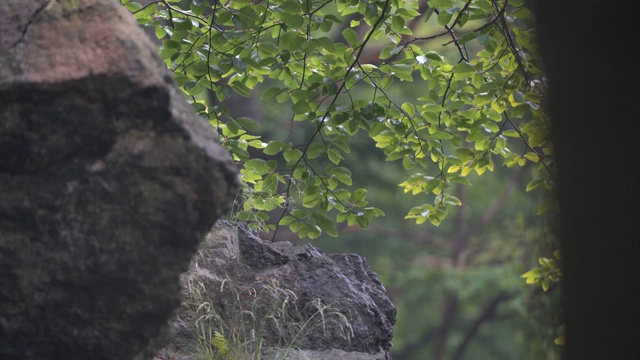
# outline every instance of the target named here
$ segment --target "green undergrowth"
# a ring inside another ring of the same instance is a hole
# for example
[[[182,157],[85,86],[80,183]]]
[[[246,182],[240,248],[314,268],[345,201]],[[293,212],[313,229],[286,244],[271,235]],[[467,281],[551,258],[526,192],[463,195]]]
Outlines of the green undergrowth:
[[[215,285],[208,284],[197,276],[186,276],[183,304],[188,324],[192,331],[190,340],[182,339],[181,353],[197,360],[218,360],[265,359],[264,353],[271,349],[286,350],[277,352],[277,356],[268,359],[286,359],[289,350],[298,349],[307,335],[314,331],[326,331],[330,328],[333,333],[337,327],[343,337],[349,341],[353,336],[353,331],[348,317],[330,304],[324,304],[320,298],[304,302],[291,290],[280,288],[274,283],[250,287],[235,283],[228,278]]]

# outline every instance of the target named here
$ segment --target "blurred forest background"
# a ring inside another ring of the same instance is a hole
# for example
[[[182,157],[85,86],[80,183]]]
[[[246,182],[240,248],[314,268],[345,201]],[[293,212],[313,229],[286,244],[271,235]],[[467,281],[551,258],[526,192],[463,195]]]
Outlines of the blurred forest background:
[[[552,232],[552,219],[536,214],[548,193],[543,187],[526,193],[525,189],[535,170],[534,166],[508,168],[498,165],[492,174],[469,175],[471,187],[457,184],[453,195],[461,199],[463,205],[454,209],[438,228],[426,222],[417,226],[413,220],[404,218],[411,208],[425,202],[426,198],[405,193],[398,185],[413,173],[398,162],[385,162],[385,153],[362,131],[350,140],[351,151],[340,164],[352,171],[353,184],[367,188],[369,205],[382,209],[386,215],[372,221],[368,229],[338,224],[339,237],[335,238],[324,234],[315,240],[302,239],[284,227],[279,227],[275,241],[309,242],[329,253],[356,253],[366,257],[388,291],[398,311],[391,354],[395,360],[435,360],[560,359],[558,345],[554,344],[559,324],[558,289],[554,284],[546,293],[538,286],[527,285],[521,275],[538,264],[538,258],[552,253],[556,248]],[[259,121],[264,140],[283,140],[301,143],[315,130],[313,125],[305,122],[292,123],[280,103],[260,100],[261,89],[270,86],[267,79],[249,99],[236,94],[225,102],[234,117],[246,116]],[[395,82],[392,93],[400,103],[418,97],[426,83],[417,77],[412,83]],[[430,45],[446,57],[446,49],[436,40]],[[434,19],[423,26],[439,28]],[[274,233],[263,233],[263,239],[271,239]]]
[[[373,221],[368,229],[339,224],[337,238],[324,235],[314,240],[303,239],[284,228],[279,228],[275,241],[309,242],[329,253],[356,253],[366,257],[388,291],[393,302],[398,307],[398,319],[394,329],[392,358],[398,360],[449,359],[453,360],[514,359],[559,359],[559,351],[553,340],[558,336],[557,289],[554,285],[546,294],[539,286],[527,285],[521,275],[536,265],[538,257],[553,251],[552,219],[537,215],[539,206],[547,195],[542,188],[526,193],[525,188],[534,167],[496,168],[493,174],[482,176],[470,175],[471,187],[458,185],[454,194],[463,202],[438,228],[426,223],[418,225],[404,217],[411,208],[423,203],[424,199],[406,193],[397,185],[411,175],[399,162],[385,162],[385,155],[365,133],[351,140],[351,153],[346,155],[343,165],[352,170],[354,183],[367,187],[369,204],[384,210],[386,215]],[[313,127],[304,128],[305,123],[295,123],[301,127],[291,132],[289,119],[282,116],[281,104],[260,102],[258,97],[250,98],[232,97],[227,105],[238,116],[248,116],[258,120],[269,130],[266,138],[283,139],[298,135],[302,140]],[[420,82],[397,86],[397,94],[420,92]],[[273,237],[270,233],[261,235],[266,239]]]
[[[552,219],[536,214],[548,193],[542,187],[526,193],[525,188],[536,169],[532,166],[507,168],[498,165],[493,173],[482,176],[470,174],[471,188],[458,184],[453,194],[461,200],[463,205],[454,209],[438,228],[428,223],[416,225],[414,221],[404,218],[411,208],[426,202],[425,198],[405,193],[398,185],[412,173],[397,162],[386,162],[384,153],[365,133],[359,133],[350,142],[351,151],[341,164],[352,171],[353,183],[367,188],[370,205],[384,210],[386,215],[372,221],[368,229],[338,224],[339,238],[324,235],[314,240],[304,239],[282,227],[278,229],[276,241],[309,242],[329,253],[356,253],[366,257],[388,291],[398,311],[391,354],[395,360],[435,360],[560,359],[558,345],[554,344],[559,324],[557,285],[545,292],[538,286],[527,285],[521,275],[538,264],[538,258],[550,254],[557,248],[552,233]],[[301,143],[315,130],[311,123],[301,122],[291,123],[278,102],[260,100],[260,87],[268,88],[268,82],[261,85],[251,98],[234,95],[226,104],[234,117],[247,116],[260,122],[265,139],[278,139]],[[426,84],[418,77],[411,83],[395,82],[392,93],[399,103],[419,97]],[[456,52],[455,48],[444,48],[440,39],[427,45],[446,57],[447,51]],[[419,31],[426,33],[437,31],[440,27],[434,17]],[[273,234],[261,234],[264,239],[271,239]],[[469,52],[479,51],[470,47]]]
[[[543,187],[528,192],[524,190],[536,169],[530,165],[510,167],[496,166],[494,172],[483,176],[468,175],[472,186],[454,185],[452,194],[462,201],[462,206],[455,207],[438,227],[425,223],[418,225],[404,218],[410,209],[428,201],[424,196],[405,194],[399,184],[413,173],[398,162],[386,162],[384,153],[366,133],[359,132],[350,141],[351,152],[345,155],[341,165],[351,170],[354,184],[367,189],[369,204],[384,211],[386,216],[373,219],[368,229],[338,224],[339,237],[335,238],[324,235],[314,240],[302,239],[284,227],[278,229],[275,241],[310,242],[327,252],[356,253],[366,257],[388,291],[398,311],[391,354],[397,360],[559,359],[558,345],[554,344],[559,324],[558,288],[556,283],[545,293],[540,286],[527,285],[521,275],[538,265],[538,257],[547,256],[557,248],[552,234],[553,218],[536,214],[548,193]],[[233,118],[248,117],[259,122],[262,141],[277,140],[303,144],[315,130],[314,124],[303,121],[292,122],[287,104],[260,100],[260,96],[274,81],[266,78],[264,83],[258,84],[249,99],[235,94],[224,101]],[[420,97],[427,85],[417,75],[413,82],[395,82],[388,92],[400,103]],[[455,47],[443,47],[447,39],[440,38],[421,44],[424,50],[435,50],[444,57],[457,55]],[[434,15],[428,22],[412,24],[416,33],[434,33],[442,29]],[[362,58],[372,57],[376,60],[380,50],[369,45],[372,53],[364,53]],[[469,42],[466,48],[471,54],[480,51],[480,45]],[[341,16],[329,4],[322,11]],[[252,157],[265,155],[248,149]],[[274,233],[263,233],[262,238],[271,239]],[[277,221],[279,212],[275,211],[271,220]],[[335,28],[336,40],[343,29]],[[188,8],[189,0],[180,2]],[[153,36],[153,28],[148,28],[149,33]]]

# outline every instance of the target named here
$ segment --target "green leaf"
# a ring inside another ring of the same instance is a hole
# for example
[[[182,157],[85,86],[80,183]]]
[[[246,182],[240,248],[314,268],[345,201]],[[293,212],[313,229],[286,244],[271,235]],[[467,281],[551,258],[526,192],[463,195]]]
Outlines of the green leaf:
[[[457,206],[461,206],[462,204],[461,200],[456,197],[452,195],[446,194],[443,199],[443,201],[445,204]]]
[[[281,35],[279,39],[281,46],[286,50],[293,51],[299,49],[301,45],[305,40],[303,36],[293,31],[289,31]]]
[[[387,59],[401,51],[403,48],[403,46],[398,46],[394,44],[387,46],[383,48],[379,56],[380,59]]]
[[[356,217],[356,221],[359,227],[364,228],[362,229],[367,229],[369,226],[370,221],[371,217],[366,215],[367,214],[359,213]]]
[[[405,169],[411,169],[415,167],[416,166],[416,162],[414,158],[409,156],[407,156],[402,159],[402,164]]]
[[[321,189],[317,186],[310,186],[305,189],[302,203],[304,207],[311,208],[316,207],[320,202],[323,196]]]
[[[263,183],[263,190],[264,192],[275,193],[277,189],[278,183],[278,177],[279,175],[271,173],[266,176]]]
[[[491,38],[490,36],[485,34],[482,34],[477,37],[477,39],[478,43],[483,46],[485,46],[490,42]]]
[[[538,282],[541,276],[541,268],[535,268],[526,272],[525,274],[521,275],[521,277],[526,279],[526,283],[529,284],[534,284]]]
[[[411,66],[404,64],[393,64],[391,67],[393,75],[397,77],[402,80],[409,81],[413,81],[413,79],[412,75],[413,69]]]
[[[550,283],[548,278],[544,278],[546,279],[543,279],[541,285],[543,289],[545,292],[548,291],[549,287],[550,287]]]
[[[246,117],[239,117],[233,120],[246,129],[247,129],[251,131],[256,131],[260,128],[259,127],[258,123],[254,120],[250,118]]]
[[[315,221],[315,223],[320,229],[324,231],[329,235],[333,237],[337,236],[338,234],[333,221],[332,221],[322,214],[318,213],[314,213],[313,212],[312,217]]]
[[[340,223],[341,223],[347,220],[350,214],[350,212],[340,212],[342,213],[338,213],[337,218],[337,222]]]
[[[441,55],[434,51],[429,51],[423,55],[426,57],[433,60],[442,62],[444,60]]]
[[[463,44],[470,41],[474,39],[478,36],[478,33],[476,32],[469,32],[460,38],[459,43]]]
[[[264,91],[261,97],[261,99],[268,99],[276,96],[283,92],[284,89],[279,88],[275,87],[271,87]]]
[[[353,193],[352,198],[352,202],[357,206],[364,206],[367,204],[366,203],[365,199],[367,194],[367,190],[365,189],[358,189]]]
[[[229,84],[229,86],[237,93],[242,96],[247,98],[251,96],[251,89],[248,88],[245,84],[240,81],[235,81]]]
[[[470,181],[464,176],[463,176],[456,174],[452,174],[447,176],[447,179],[452,182],[456,182],[467,186],[471,186],[472,185]]]
[[[297,149],[289,149],[284,152],[284,157],[286,161],[295,161],[299,160],[302,156],[303,155],[302,151],[301,151]]]
[[[443,11],[439,13],[437,17],[438,21],[438,24],[442,26],[446,26],[448,24],[452,17],[452,14],[449,13],[445,11]]]
[[[513,130],[506,130],[502,132],[502,135],[509,137],[518,138],[520,137],[519,133],[517,131]]]
[[[352,177],[351,179],[352,174],[350,170],[344,167],[335,167],[337,168],[333,169],[332,174],[337,180],[345,184],[346,185],[352,185]]]
[[[452,6],[453,6],[453,0],[430,0],[426,3],[432,8],[448,8]]]
[[[502,100],[498,100],[500,101],[492,101],[491,104],[492,109],[496,111],[498,114],[502,114],[506,108],[506,105],[504,101]]]
[[[310,159],[316,158],[320,155],[325,152],[326,148],[325,146],[319,143],[312,143],[307,150],[307,157]]]
[[[482,74],[473,74],[472,79],[472,84],[479,90],[484,83],[484,79]]]
[[[126,9],[132,12],[135,12],[141,9],[142,7],[142,5],[140,3],[132,1],[129,1],[124,5]]]
[[[157,26],[155,30],[155,34],[158,39],[162,39],[167,33],[163,26]]]
[[[280,16],[284,23],[288,26],[292,28],[298,28],[302,26],[304,22],[304,18],[303,18],[302,14],[298,13],[293,13],[295,14],[284,12],[280,14]]]
[[[474,158],[475,158],[475,152],[472,150],[468,148],[457,148],[455,151],[456,156],[457,156],[464,162],[466,162]]]
[[[204,12],[205,7],[201,0],[193,0],[190,5],[190,10],[196,15],[202,15]]]
[[[524,157],[532,162],[537,163],[540,159],[538,155],[532,152],[529,152],[525,153]]]
[[[415,114],[415,108],[413,104],[407,103],[406,102],[402,104],[401,107],[410,117],[413,117]]]
[[[530,180],[526,187],[526,191],[528,192],[533,190],[540,186],[543,182],[544,180],[539,178],[535,178]]]
[[[311,110],[306,100],[300,100],[293,105],[292,109],[295,114],[304,114],[310,111]]]
[[[424,193],[429,193],[435,190],[441,185],[442,185],[442,181],[439,179],[433,179],[429,181],[428,181],[425,186],[423,190]]]
[[[357,43],[357,38],[358,38],[357,34],[353,29],[349,28],[345,28],[342,32],[342,35],[347,42],[347,43],[353,47],[355,47]]]
[[[335,164],[338,165],[342,159],[342,155],[338,150],[334,149],[329,149],[327,150],[328,156],[330,161]]]
[[[249,160],[245,162],[244,167],[246,169],[255,173],[259,175],[262,175],[267,173],[272,169],[266,164],[268,163],[264,160],[255,158]]]
[[[366,11],[365,13],[366,17],[372,18],[377,16],[378,14],[378,7],[373,3],[368,3],[366,7]]]
[[[449,140],[453,138],[454,137],[450,134],[443,131],[437,131],[434,133],[429,135],[430,138],[441,140]]]
[[[391,19],[391,29],[397,32],[401,32],[405,25],[405,22],[403,18],[399,16],[392,16]]]
[[[282,218],[278,224],[284,226],[289,225],[296,222],[297,221],[296,218],[295,218],[291,216],[286,216]]]
[[[275,155],[282,151],[284,149],[285,145],[282,141],[272,141],[268,143],[268,145],[264,148],[263,152],[267,155]]]
[[[470,74],[474,72],[475,70],[472,65],[466,62],[462,62],[452,67],[453,72],[458,75],[462,76]]]

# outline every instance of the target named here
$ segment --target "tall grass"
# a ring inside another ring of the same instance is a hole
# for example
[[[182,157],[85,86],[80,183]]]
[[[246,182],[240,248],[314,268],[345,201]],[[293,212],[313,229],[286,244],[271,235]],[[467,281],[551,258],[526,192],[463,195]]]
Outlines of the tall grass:
[[[238,284],[227,278],[214,281],[190,274],[185,274],[183,278],[185,286],[185,293],[181,310],[183,324],[190,329],[189,339],[176,339],[181,354],[196,360],[231,360],[260,359],[267,350],[276,350],[277,359],[286,359],[290,350],[297,349],[311,332],[327,333],[329,325],[333,336],[340,336],[350,342],[353,332],[349,318],[343,314],[332,304],[324,304],[321,299],[301,299],[293,291],[279,287],[276,280],[253,286]]]

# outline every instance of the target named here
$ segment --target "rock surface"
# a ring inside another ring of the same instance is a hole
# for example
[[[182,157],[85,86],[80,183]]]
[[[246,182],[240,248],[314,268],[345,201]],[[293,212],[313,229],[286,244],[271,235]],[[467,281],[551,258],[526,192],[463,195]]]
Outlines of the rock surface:
[[[228,209],[236,190],[236,169],[231,159],[217,141],[215,131],[197,117],[171,79],[153,45],[117,0],[74,0],[40,1],[2,0],[0,7],[0,119],[0,359],[132,359],[157,350],[149,341],[157,337],[180,300],[179,274],[186,271],[198,244],[216,220]]]
[[[264,358],[307,359],[351,359],[372,360],[387,359],[392,337],[392,327],[395,322],[396,309],[389,299],[385,289],[364,258],[354,254],[325,254],[310,244],[300,246],[285,242],[264,243],[243,224],[220,222],[207,237],[193,261],[190,270],[182,276],[185,289],[184,300],[174,324],[175,334],[170,346],[158,354],[158,359],[195,359],[194,353],[214,353],[221,349],[211,345],[213,330],[217,331],[230,343],[247,343],[245,348],[236,350],[245,355],[260,352]]]
[[[265,355],[261,357],[265,360],[279,360],[283,359],[290,360],[384,360],[388,358],[386,353],[372,354],[350,351],[352,352],[347,352],[342,350],[336,349],[322,351],[308,350],[304,350],[286,349],[288,350],[266,351]]]

